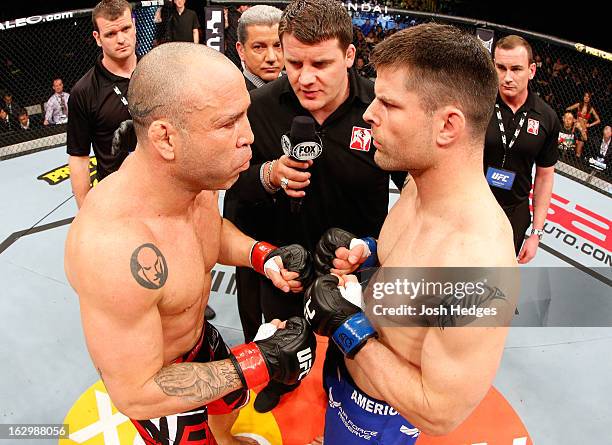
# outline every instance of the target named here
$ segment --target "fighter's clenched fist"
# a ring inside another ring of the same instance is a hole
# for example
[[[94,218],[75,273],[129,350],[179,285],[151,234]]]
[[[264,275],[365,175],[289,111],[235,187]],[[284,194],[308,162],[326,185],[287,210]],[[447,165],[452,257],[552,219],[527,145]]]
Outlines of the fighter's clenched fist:
[[[315,332],[320,335],[331,337],[347,358],[352,358],[366,342],[368,338],[377,336],[376,332],[366,317],[361,308],[354,304],[360,299],[361,289],[358,283],[349,280],[343,290],[339,286],[339,278],[333,275],[325,275],[316,279],[312,286],[306,291],[304,311],[305,316]],[[356,293],[360,295],[350,295]]]
[[[248,388],[252,388],[267,383],[272,379],[285,384],[293,384],[304,378],[309,372],[315,359],[316,341],[314,334],[304,319],[300,317],[292,317],[286,321],[284,328],[276,330],[269,336],[253,342],[232,348],[232,360],[244,386]]]

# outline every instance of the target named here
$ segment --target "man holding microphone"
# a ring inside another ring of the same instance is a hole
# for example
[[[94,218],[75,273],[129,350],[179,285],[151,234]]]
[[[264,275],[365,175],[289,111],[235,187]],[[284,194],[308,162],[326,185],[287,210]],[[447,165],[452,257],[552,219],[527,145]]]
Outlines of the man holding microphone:
[[[279,25],[279,34],[283,49],[287,76],[252,91],[248,115],[255,137],[251,167],[240,175],[238,182],[227,192],[225,206],[233,206],[232,214],[224,214],[247,234],[277,243],[284,240],[302,244],[307,250],[313,250],[321,236],[329,227],[343,227],[360,237],[378,235],[388,209],[389,175],[374,164],[375,147],[372,143],[370,125],[363,120],[363,114],[374,97],[372,82],[359,76],[352,68],[356,50],[352,43],[352,25],[350,17],[342,4],[332,0],[292,1],[285,10]],[[261,322],[261,312],[266,321],[303,313],[301,295],[285,295],[261,279],[257,288],[252,287],[244,298],[261,311],[251,318],[241,318],[246,339],[252,338]],[[281,140],[285,134],[285,148],[294,152],[300,145],[291,140],[292,124],[297,116],[308,116],[314,120],[314,140],[306,141],[312,148],[319,144],[317,159],[300,162],[284,154]],[[269,411],[278,403],[282,394],[294,388],[274,383],[258,394],[254,408],[261,412]],[[396,186],[401,187],[406,174],[393,175]],[[240,301],[241,286],[238,279],[238,292]]]

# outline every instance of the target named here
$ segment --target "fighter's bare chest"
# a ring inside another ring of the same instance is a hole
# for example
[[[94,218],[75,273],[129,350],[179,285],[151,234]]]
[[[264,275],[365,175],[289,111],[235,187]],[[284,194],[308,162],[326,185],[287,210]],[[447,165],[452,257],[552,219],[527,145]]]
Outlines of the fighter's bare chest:
[[[217,261],[219,255],[221,235],[221,220],[216,207],[212,209],[208,206],[204,205],[195,208],[187,218],[168,219],[160,222],[153,229],[157,242],[157,246],[165,263],[167,278],[162,290],[164,296],[162,300],[163,310],[171,313],[180,312],[201,299],[203,295],[207,295],[211,277],[210,273]]]

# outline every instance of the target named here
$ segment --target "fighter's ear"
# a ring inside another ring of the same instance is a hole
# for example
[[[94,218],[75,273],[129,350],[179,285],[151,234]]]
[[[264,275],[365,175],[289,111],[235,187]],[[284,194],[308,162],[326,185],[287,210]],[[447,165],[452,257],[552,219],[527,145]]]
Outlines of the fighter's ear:
[[[458,108],[450,105],[442,107],[435,112],[433,118],[433,128],[435,132],[434,137],[438,146],[445,148],[460,138],[464,131],[466,126],[465,114]]]
[[[156,120],[150,124],[147,134],[150,144],[160,155],[164,159],[168,161],[173,161],[175,158],[175,153],[178,140],[178,131],[173,125],[166,121],[162,120]]]

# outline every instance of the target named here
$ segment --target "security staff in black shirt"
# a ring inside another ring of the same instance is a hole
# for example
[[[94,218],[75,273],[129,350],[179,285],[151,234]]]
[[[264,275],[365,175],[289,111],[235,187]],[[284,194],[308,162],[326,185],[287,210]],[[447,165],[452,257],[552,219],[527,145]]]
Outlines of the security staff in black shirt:
[[[199,31],[200,25],[196,12],[185,7],[185,0],[174,0],[175,9],[171,15],[168,24],[168,41],[175,41],[199,43]]]
[[[241,175],[237,183],[226,194],[224,215],[246,233],[256,238],[274,243],[279,242],[298,243],[312,251],[324,232],[331,227],[340,227],[360,237],[371,236],[377,237],[388,210],[389,174],[375,165],[370,126],[363,119],[363,114],[374,97],[372,82],[357,75],[352,67],[356,50],[352,43],[352,25],[350,17],[342,4],[333,0],[296,0],[287,6],[280,21],[279,30],[285,61],[287,76],[251,91],[251,104],[248,115],[255,137],[251,167]],[[258,287],[242,286],[238,275],[238,297],[243,306],[241,317],[246,339],[254,334],[262,320],[249,317],[248,305],[254,305],[253,313],[257,315],[263,311],[265,321],[303,313],[303,295],[288,294],[276,291],[260,279]],[[297,162],[282,154],[281,137],[289,132],[295,116],[312,116],[323,147],[322,153],[315,161]],[[272,409],[286,389],[270,386],[259,394],[255,402],[255,409],[261,412]],[[303,198],[301,209],[298,213],[291,211],[291,198]],[[406,173],[394,176],[395,185],[402,186]]]
[[[560,128],[559,121],[554,111],[528,87],[528,81],[534,77],[536,69],[531,46],[520,36],[510,35],[499,40],[495,45],[494,60],[499,79],[499,92],[494,111],[485,137],[484,168],[487,180],[497,200],[509,218],[514,232],[515,248],[519,263],[527,263],[535,256],[542,234],[552,192],[555,165],[558,159],[557,142]],[[533,223],[530,216],[529,197],[532,184],[532,170],[535,162],[536,168],[533,196]],[[531,224],[533,228],[524,243],[525,233]]]
[[[67,129],[67,151],[69,155],[70,177],[74,195],[79,209],[90,188],[89,157],[91,145],[97,160],[97,179],[101,180],[109,174],[117,170],[127,155],[126,150],[113,153],[112,146],[113,134],[122,121],[130,119],[126,97],[130,77],[137,64],[137,58],[135,53],[136,33],[129,3],[124,0],[103,0],[93,9],[92,18],[94,25],[93,35],[97,43],[102,49],[102,54],[94,66],[73,87],[69,101],[70,116]],[[123,11],[117,16],[116,10]]]

